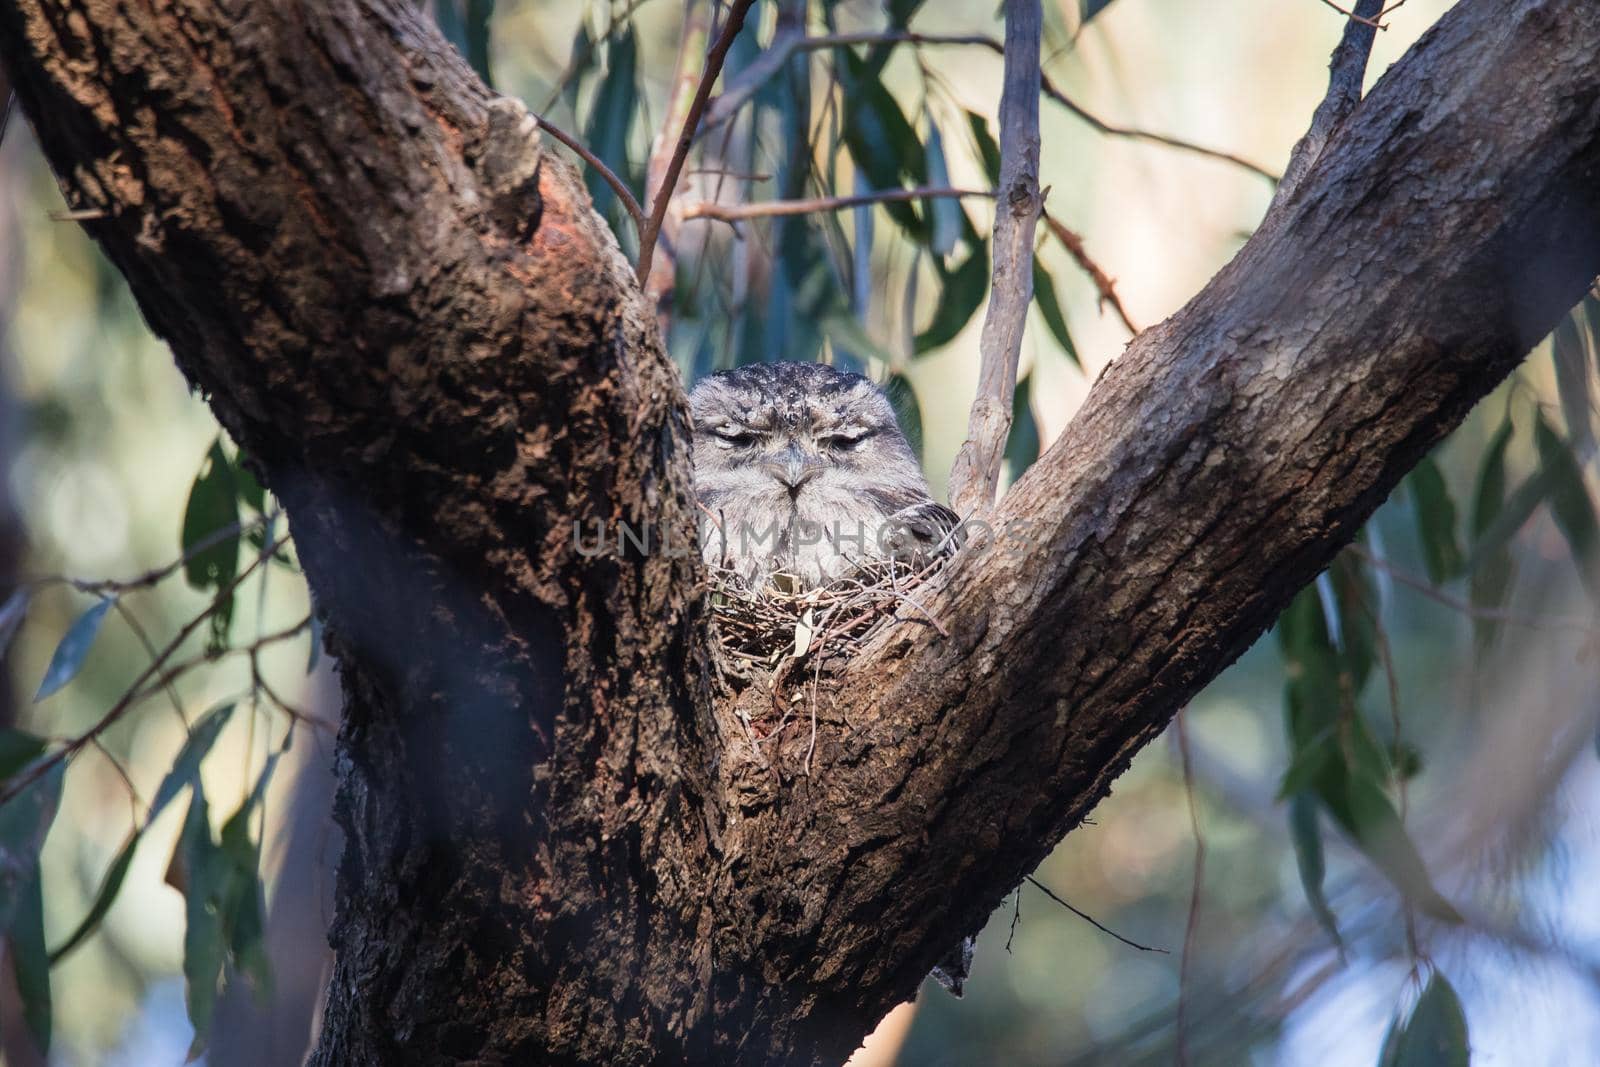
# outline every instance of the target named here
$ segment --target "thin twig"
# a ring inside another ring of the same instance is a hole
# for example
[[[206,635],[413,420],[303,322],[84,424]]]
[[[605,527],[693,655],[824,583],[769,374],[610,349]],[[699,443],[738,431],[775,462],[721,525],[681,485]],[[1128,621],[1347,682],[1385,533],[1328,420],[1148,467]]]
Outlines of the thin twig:
[[[796,34],[780,35],[762,55],[745,67],[724,93],[710,103],[703,128],[708,130],[728,120],[771,78],[796,51],[836,48],[860,44],[882,44],[905,43],[921,46],[976,46],[1004,56],[1004,45],[993,37],[982,34],[925,34],[908,30],[809,36]],[[1041,74],[1041,92],[1101,134],[1142,141],[1196,154],[1239,167],[1274,183],[1279,180],[1276,174],[1239,156],[1182,139],[1137,128],[1112,124],[1098,117],[1066,94],[1045,74]]]
[[[659,187],[649,191],[651,202],[649,217],[640,232],[639,253],[636,275],[641,289],[646,287],[652,271],[654,252],[668,206],[714,84],[719,76],[729,49],[743,26],[745,17],[755,0],[732,0],[725,23],[707,58],[700,83],[690,104],[678,140]]]
[[[677,59],[660,129],[656,136],[646,167],[646,189],[648,194],[666,187],[666,179],[673,156],[674,143],[668,139],[672,130],[679,130],[686,124],[711,28],[711,0],[685,0]],[[651,275],[655,283],[648,291],[655,309],[662,336],[666,336],[670,322],[670,306],[675,273],[674,264],[678,219],[669,211],[662,217]]]
[[[1141,951],[1163,954],[1171,954],[1165,949],[1141,944],[1130,939],[1105,926],[1090,915],[1076,907],[1055,893],[1033,876],[1029,875],[1026,880],[1037,888],[1053,901],[1065,908],[1073,914],[1119,942]]]
[[[1095,286],[1102,305],[1109,304],[1130,333],[1137,336],[1142,330],[1132,321],[1115,290],[1113,281],[1087,253],[1082,237],[1045,211],[1042,217],[1049,230],[1066,249],[1083,272],[1088,275]]]
[[[578,155],[587,165],[596,170],[617,195],[629,217],[633,222],[637,230],[644,225],[644,213],[638,202],[621,178],[576,138],[562,130],[541,115],[535,114],[534,118],[540,127]]]
[[[129,579],[103,579],[87,580],[64,575],[46,575],[25,579],[18,584],[32,588],[49,585],[69,585],[77,591],[99,595],[116,595],[155,586],[204,552],[227,540],[275,519],[282,513],[275,511],[269,515],[221,527],[196,540],[178,558]],[[277,542],[280,546],[288,542],[286,537]]]
[[[1042,16],[1040,0],[1007,0],[1005,7],[1004,81],[1000,106],[1000,168],[992,246],[991,292],[980,338],[979,386],[970,410],[967,436],[957,455],[949,480],[950,503],[958,514],[971,517],[993,505],[1010,425],[1022,339],[1033,292],[1032,268],[1035,232],[1043,201],[1038,182],[1040,154],[1039,111]]]
[[[1357,0],[1354,11],[1346,11],[1330,0],[1322,1],[1345,14],[1349,20],[1331,58],[1329,84],[1324,98],[1315,110],[1308,131],[1294,147],[1283,178],[1274,194],[1273,205],[1285,203],[1319,158],[1331,137],[1354,110],[1361,98],[1364,77],[1377,26],[1376,18],[1383,12],[1383,0]]]
[[[729,222],[758,218],[792,216],[842,210],[864,205],[938,198],[993,198],[995,194],[987,190],[953,188],[940,186],[875,191],[852,195],[734,204],[703,202],[688,206],[683,213],[683,219],[710,219]]]
[[[1182,953],[1180,959],[1178,1000],[1176,1014],[1176,1058],[1180,1067],[1187,1067],[1188,1061],[1186,1017],[1193,945],[1198,924],[1204,877],[1205,846],[1199,822],[1195,798],[1193,769],[1186,725],[1186,708],[1180,708],[1174,722],[1193,836],[1195,843],[1191,894]]]
[[[288,538],[268,544],[253,561],[220,590],[206,608],[188,621],[129,686],[105,714],[87,731],[35,763],[25,772],[12,777],[0,793],[0,806],[8,802],[58,764],[74,755],[96,739],[128,710],[150,693],[169,686],[180,672],[162,672],[162,668],[176,653],[183,644],[255,570],[266,562]]]
[[[131,609],[122,598],[118,597],[113,601],[115,609],[129,627],[151,660],[157,658],[158,652],[148,633]],[[166,689],[169,699],[186,731],[190,728],[189,718],[174,687],[168,685]]]
[[[1360,6],[1355,11],[1344,8],[1332,0],[1321,0],[1321,2],[1352,21],[1369,27],[1375,30],[1382,29],[1386,30],[1388,28],[1380,22],[1380,18],[1389,9],[1383,9],[1381,3],[1376,5],[1379,9],[1374,15],[1366,16],[1358,13]],[[1395,7],[1401,6],[1395,3]]]
[[[1563,630],[1583,634],[1592,638],[1600,637],[1600,626],[1580,618],[1557,616],[1544,616],[1503,609],[1482,607],[1436,588],[1427,579],[1411,574],[1360,546],[1351,544],[1346,550],[1388,574],[1398,583],[1416,591],[1440,604],[1471,618],[1519,625],[1535,630]]]

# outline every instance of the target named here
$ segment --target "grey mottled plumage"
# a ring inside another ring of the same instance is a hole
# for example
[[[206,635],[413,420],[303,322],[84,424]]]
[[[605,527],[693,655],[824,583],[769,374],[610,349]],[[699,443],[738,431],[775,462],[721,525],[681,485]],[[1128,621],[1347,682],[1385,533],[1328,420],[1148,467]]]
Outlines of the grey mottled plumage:
[[[703,524],[702,546],[707,561],[731,567],[756,585],[775,572],[789,573],[802,587],[821,584],[850,570],[854,560],[892,555],[915,557],[950,550],[956,514],[932,500],[923,474],[883,391],[864,377],[814,363],[752,364],[706,377],[691,392],[696,489],[709,521]]]

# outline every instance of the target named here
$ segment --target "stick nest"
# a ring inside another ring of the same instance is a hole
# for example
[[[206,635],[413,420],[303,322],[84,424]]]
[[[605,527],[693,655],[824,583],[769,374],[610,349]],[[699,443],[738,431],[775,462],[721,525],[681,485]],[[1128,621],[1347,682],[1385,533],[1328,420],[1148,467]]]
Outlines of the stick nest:
[[[944,629],[923,605],[922,589],[946,561],[942,557],[929,561],[886,558],[858,561],[850,572],[816,588],[803,588],[789,575],[776,573],[754,588],[737,571],[714,565],[710,568],[713,590],[713,607],[720,646],[732,659],[772,669],[787,659],[820,661],[854,653],[879,631],[897,621],[921,622],[944,635]]]

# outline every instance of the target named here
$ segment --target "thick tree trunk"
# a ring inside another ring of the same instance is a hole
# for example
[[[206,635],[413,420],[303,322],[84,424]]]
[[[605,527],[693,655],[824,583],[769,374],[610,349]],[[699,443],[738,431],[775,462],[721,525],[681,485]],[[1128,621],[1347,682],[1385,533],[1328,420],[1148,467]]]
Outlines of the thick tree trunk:
[[[630,274],[569,168],[543,148],[520,104],[493,99],[403,0],[293,2],[0,0],[0,52],[72,206],[106,213],[86,225],[128,277],[147,318],[285,503],[344,673],[339,815],[348,837],[332,939],[338,955],[316,1064],[834,1062],[1093,807],[1137,749],[1262,631],[1422,455],[1548,330],[1600,268],[1600,12],[1590,0],[1464,0],[1386,76],[1240,254],[1185,310],[1138,339],[1091,393],[1084,411],[998,508],[1002,547],[964,552],[928,605],[942,627],[897,626],[851,664],[827,664],[808,772],[809,723],[788,731],[770,763],[754,758],[713,664],[702,575],[693,553],[581,555],[572,524],[629,520],[686,545],[692,526],[682,396]]]

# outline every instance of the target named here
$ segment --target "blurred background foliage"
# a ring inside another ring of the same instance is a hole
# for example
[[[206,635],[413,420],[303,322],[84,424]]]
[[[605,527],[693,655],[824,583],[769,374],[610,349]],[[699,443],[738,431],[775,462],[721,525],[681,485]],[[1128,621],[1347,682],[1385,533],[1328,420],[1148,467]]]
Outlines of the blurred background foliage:
[[[1600,356],[1600,303],[1591,298],[1384,505],[1356,543],[1120,779],[1113,794],[994,915],[962,1001],[931,987],[885,1022],[860,1064],[1354,1063],[1592,1063],[1600,1038],[1597,652],[1592,379]],[[11,1063],[65,1064],[296,1063],[312,1029],[337,835],[328,818],[329,731],[337,714],[291,549],[273,550],[286,526],[143,324],[121,280],[74,224],[19,120],[0,151],[0,649],[6,669],[0,740],[0,913],[10,965],[0,969],[0,1056]],[[886,384],[939,492],[966,426],[988,279],[988,200],[934,197],[742,219],[749,205],[924,187],[991,189],[1001,62],[994,5],[778,1],[758,4],[733,50],[668,223],[668,344],[686,379],[751,360],[829,360]],[[1042,185],[1049,187],[1007,465],[1013,479],[1051,442],[1134,330],[1174,312],[1247,238],[1319,96],[1343,18],[1318,0],[1054,0],[1046,4]],[[680,45],[704,48],[673,1],[434,0],[424,6],[480,73],[586,143],[642,200],[654,139],[670,107]],[[1369,84],[1449,5],[1411,0],[1378,36]],[[589,168],[589,190],[631,256],[638,236],[613,190]],[[111,710],[119,714],[93,742],[75,743]]]

